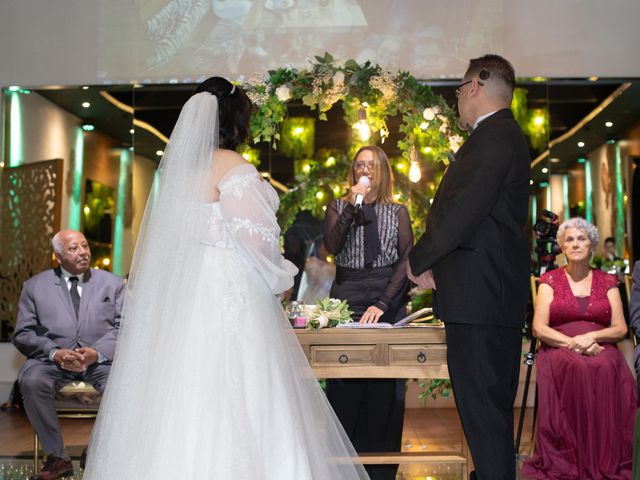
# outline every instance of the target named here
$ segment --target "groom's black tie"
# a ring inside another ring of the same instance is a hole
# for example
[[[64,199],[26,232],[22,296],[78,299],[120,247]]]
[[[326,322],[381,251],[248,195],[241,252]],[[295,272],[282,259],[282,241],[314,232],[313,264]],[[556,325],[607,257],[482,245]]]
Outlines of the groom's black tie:
[[[69,279],[71,283],[70,294],[74,309],[77,320],[79,316],[80,297],[78,289],[78,284],[79,278],[75,276],[71,276]]]

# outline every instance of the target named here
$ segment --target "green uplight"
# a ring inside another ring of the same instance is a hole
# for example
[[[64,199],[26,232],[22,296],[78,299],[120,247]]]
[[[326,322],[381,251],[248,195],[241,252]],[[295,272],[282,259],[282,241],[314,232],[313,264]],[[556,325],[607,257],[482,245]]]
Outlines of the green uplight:
[[[562,175],[562,188],[564,208],[563,207],[564,218],[565,220],[570,218],[569,199],[569,192],[568,175]]]
[[[73,177],[69,180],[73,186],[72,194],[70,199],[69,210],[69,221],[68,219],[69,228],[76,230],[80,230],[81,224],[81,219],[82,201],[81,197],[82,189],[82,181],[84,154],[84,141],[83,130],[79,128],[76,131],[74,150],[73,167]]]
[[[592,192],[592,183],[590,163],[586,158],[584,163],[585,167],[585,190],[586,200],[585,219],[589,222],[593,222],[593,215]]]
[[[13,92],[10,96],[9,144],[9,167],[16,167],[24,163],[23,141],[22,120],[22,108],[20,96],[17,92]]]
[[[122,149],[120,155],[120,163],[116,204],[116,212],[114,226],[113,251],[113,273],[117,275],[121,275],[125,274],[123,262],[124,221],[124,214],[126,207],[127,192],[130,187],[128,180],[132,157],[131,152],[127,149]]]
[[[82,130],[89,132],[93,131],[95,130],[95,126],[91,124],[83,124],[82,126]]]
[[[21,89],[20,88],[19,86],[10,86],[9,88],[8,86],[8,91],[13,92],[17,92]]]
[[[584,164],[586,162],[586,158],[582,157],[581,157],[577,159],[577,162],[581,164]]]
[[[616,214],[616,245],[619,253],[624,243],[625,225],[624,193],[623,188],[623,173],[621,149],[618,143],[615,148],[615,170],[616,192],[616,201],[617,205]]]
[[[547,182],[540,182],[539,186],[542,188],[545,188],[549,186],[549,183]]]

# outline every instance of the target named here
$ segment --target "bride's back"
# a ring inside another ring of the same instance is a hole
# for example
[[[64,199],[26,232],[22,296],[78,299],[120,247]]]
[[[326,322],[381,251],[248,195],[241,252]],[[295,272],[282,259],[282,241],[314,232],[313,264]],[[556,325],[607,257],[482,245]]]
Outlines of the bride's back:
[[[220,181],[229,171],[237,166],[248,163],[241,155],[234,151],[225,149],[219,149],[213,154],[212,165],[212,194],[211,199],[213,202],[217,202],[220,196],[219,185]]]

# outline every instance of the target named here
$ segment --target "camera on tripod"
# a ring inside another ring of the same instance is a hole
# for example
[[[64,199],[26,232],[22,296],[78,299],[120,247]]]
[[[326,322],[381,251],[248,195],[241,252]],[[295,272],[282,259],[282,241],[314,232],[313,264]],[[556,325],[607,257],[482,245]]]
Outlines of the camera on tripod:
[[[556,257],[561,251],[556,238],[559,225],[559,216],[548,210],[542,210],[537,221],[533,227],[536,237],[536,244],[534,250],[538,258],[538,263],[535,275],[539,276],[548,271],[558,268],[555,262]]]

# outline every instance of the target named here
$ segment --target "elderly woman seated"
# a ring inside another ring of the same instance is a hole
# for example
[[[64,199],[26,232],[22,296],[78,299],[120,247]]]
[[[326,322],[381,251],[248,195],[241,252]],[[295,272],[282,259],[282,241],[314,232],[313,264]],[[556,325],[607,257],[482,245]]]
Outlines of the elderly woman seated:
[[[589,261],[598,241],[598,231],[594,226],[580,218],[571,218],[558,227],[557,241],[567,259],[566,267],[550,271],[541,277],[533,323],[533,333],[542,343],[537,359],[537,377],[539,408],[536,442],[536,455],[523,467],[523,473],[528,477],[536,479],[631,479],[633,435],[633,423],[637,393],[631,372],[615,343],[624,337],[627,331],[616,276],[589,268]]]

